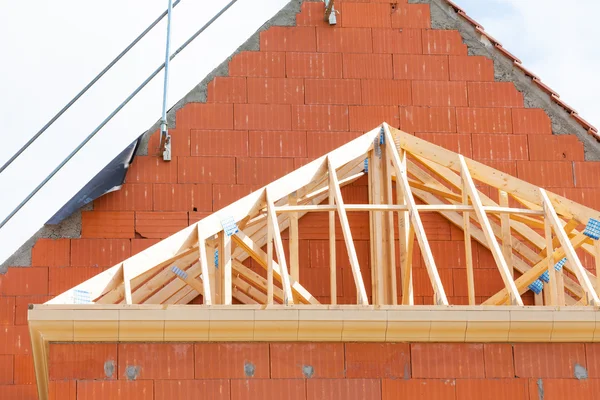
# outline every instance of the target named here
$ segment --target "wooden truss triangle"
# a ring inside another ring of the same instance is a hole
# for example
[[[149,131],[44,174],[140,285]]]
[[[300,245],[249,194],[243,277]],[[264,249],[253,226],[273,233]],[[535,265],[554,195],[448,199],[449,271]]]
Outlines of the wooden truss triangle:
[[[336,219],[339,221],[360,305],[413,305],[412,259],[415,240],[420,249],[437,305],[450,305],[421,218],[422,213],[436,212],[464,231],[469,305],[477,305],[471,248],[473,238],[490,250],[505,288],[481,303],[485,305],[523,305],[522,294],[529,290],[536,291],[535,305],[599,305],[597,276],[600,269],[599,212],[482,164],[383,124],[377,128],[258,190],[102,273],[50,300],[47,304],[187,304],[200,295],[205,305],[264,304],[321,304],[302,284],[302,267],[298,254],[298,220],[309,212],[327,212],[330,249],[330,295],[326,303],[336,305]],[[347,215],[349,211],[370,212],[372,294],[368,296]],[[341,188],[368,175],[369,204],[348,204],[344,202]],[[595,261],[595,274],[585,268],[577,253],[578,249],[592,255]],[[243,264],[248,257],[265,270],[261,275]],[[285,254],[281,232],[289,229],[289,255]]]

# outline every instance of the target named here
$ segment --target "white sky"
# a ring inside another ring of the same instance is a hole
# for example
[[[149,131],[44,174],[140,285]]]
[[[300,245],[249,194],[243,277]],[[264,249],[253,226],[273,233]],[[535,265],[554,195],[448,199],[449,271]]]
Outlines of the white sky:
[[[167,0],[114,0],[96,1],[62,0],[58,1],[34,0],[24,1],[0,0],[0,36],[2,40],[3,61],[0,65],[0,165],[6,161],[93,77],[166,8]],[[600,125],[597,72],[600,67],[600,54],[595,43],[600,34],[600,25],[594,20],[600,12],[600,2],[594,0],[454,0],[546,83],[560,94],[562,98],[593,124]],[[85,96],[82,101],[53,126],[9,169],[0,176],[0,221],[140,83],[164,60],[165,23],[159,26]],[[9,256],[105,165],[160,117],[163,75],[159,75],[146,91],[109,124],[35,198],[0,231],[0,263]],[[182,53],[173,63],[170,98],[171,106],[231,53],[265,21],[286,4],[287,0],[240,0],[216,24],[197,39],[189,52]],[[172,49],[176,48],[225,4],[225,0],[183,0],[174,12]]]

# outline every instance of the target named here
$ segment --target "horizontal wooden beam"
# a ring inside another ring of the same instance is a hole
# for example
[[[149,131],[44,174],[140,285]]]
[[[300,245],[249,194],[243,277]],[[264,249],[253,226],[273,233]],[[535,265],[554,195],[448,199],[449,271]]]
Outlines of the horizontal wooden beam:
[[[405,205],[377,204],[345,204],[346,211],[408,211],[409,207]],[[276,207],[274,212],[279,213],[306,212],[315,212],[336,211],[336,205],[301,205],[299,206],[289,205]],[[473,206],[464,205],[442,204],[428,204],[426,205],[416,205],[416,209],[421,212],[459,211],[464,212],[470,212],[474,211]],[[483,211],[493,214],[517,214],[543,216],[543,212],[532,210],[506,207],[484,206]]]

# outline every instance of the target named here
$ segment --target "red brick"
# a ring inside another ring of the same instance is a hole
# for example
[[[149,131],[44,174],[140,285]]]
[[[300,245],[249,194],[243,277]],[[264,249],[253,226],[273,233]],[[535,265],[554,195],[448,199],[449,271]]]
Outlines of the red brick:
[[[414,296],[426,296],[428,297],[433,296],[433,287],[427,269],[421,268],[419,269],[414,269],[413,274],[413,278]],[[453,271],[463,271],[458,269],[438,269],[438,272],[447,296],[459,295],[458,293],[454,293],[455,291],[453,287]]]
[[[82,344],[62,343],[53,343],[50,345],[49,360],[49,374],[50,380],[85,379],[93,379],[97,380],[106,379],[117,379],[118,373],[125,373],[117,370],[117,345],[105,343]]]
[[[392,79],[393,75],[392,58],[391,54],[357,54],[343,53],[343,78],[350,78],[375,79]]]
[[[347,378],[377,378],[400,379],[406,379],[410,378],[410,349],[408,344],[402,343],[345,343],[346,375]]]
[[[382,379],[382,400],[410,399],[424,399],[447,400],[455,400],[455,381],[452,379],[445,380],[423,379],[397,380],[395,379]]]
[[[428,239],[433,241],[438,240],[449,240],[451,233],[451,226],[450,222],[440,215],[436,213],[422,213],[420,216],[422,222]],[[395,237],[398,237],[397,225],[395,228]]]
[[[306,157],[307,146],[306,139],[306,132],[300,131],[249,131],[249,157]]]
[[[159,240],[157,239],[132,239],[131,242],[131,254],[132,256],[139,253],[144,250],[159,242]]]
[[[27,325],[27,320],[28,308],[29,304],[43,304],[49,300],[54,296],[46,295],[36,295],[32,296],[17,296],[15,299],[15,316],[14,325]],[[61,267],[53,267],[50,269],[59,268]]]
[[[456,400],[472,400],[476,399],[497,400],[511,399],[518,400],[529,400],[529,393],[528,380],[522,379],[456,379]]]
[[[600,209],[600,188],[554,188],[553,191],[569,199],[577,202],[588,207],[595,209]]]
[[[0,325],[10,325],[14,324],[15,318],[15,297],[0,297]]]
[[[290,105],[268,104],[235,104],[235,129],[250,130],[289,130],[291,127]]]
[[[118,190],[106,194],[95,200],[94,201],[94,211],[146,211],[152,209],[152,185],[148,183],[144,183],[142,184],[125,184]]]
[[[126,180],[129,183],[172,183],[177,182],[177,164],[174,162],[164,162],[161,158],[150,156],[136,156],[127,173]],[[189,144],[187,146],[189,149]]]
[[[422,53],[422,46],[421,29],[372,29],[373,43],[373,52],[378,53],[414,54],[418,54]]]
[[[76,267],[53,267],[49,269],[49,294],[54,296],[58,295],[103,272],[107,268],[103,268],[95,266],[80,266]],[[94,260],[89,261],[93,262]]]
[[[513,127],[514,133],[521,134],[552,134],[552,128],[551,121],[547,114],[541,109],[525,109],[513,108],[512,113]]]
[[[347,3],[342,3],[340,8],[340,12],[344,17],[341,26],[345,28],[351,27],[370,28],[391,28],[391,8],[389,4]]]
[[[399,55],[395,54],[393,57],[394,75],[394,79],[427,80],[449,80],[448,69],[448,57],[436,55]]]
[[[26,325],[13,326],[7,325],[5,326],[0,326],[0,354],[31,354],[31,343],[29,333],[29,327]]]
[[[32,249],[32,255],[31,266],[64,266],[69,265],[70,259],[70,239],[48,239],[42,238],[37,240]]]
[[[482,56],[449,56],[449,76],[451,81],[483,81],[494,82],[494,67],[492,59]]]
[[[457,129],[459,133],[497,133],[513,133],[512,127],[511,110],[507,108],[457,108],[456,113]]]
[[[17,384],[33,385],[36,383],[35,370],[33,361],[33,357],[30,355],[14,355],[14,383]],[[1,377],[1,371],[0,374]]]
[[[154,400],[153,381],[81,381],[77,382],[77,400],[95,400],[116,399],[141,400]]]
[[[344,28],[326,27],[326,28],[316,28],[317,38],[317,52],[358,53],[373,53],[373,41],[370,28]]]
[[[237,158],[237,166],[238,176],[237,180],[239,184],[259,185],[258,186],[267,184],[294,170],[294,166],[293,159],[289,158]]]
[[[584,161],[584,150],[583,145],[575,135],[528,135],[529,151],[529,159],[533,161],[562,161],[567,160]]]
[[[15,383],[13,379],[14,373],[13,369],[14,365],[13,360],[14,362],[14,355],[0,355],[0,385],[11,384]]]
[[[474,107],[523,107],[523,94],[517,90],[512,82],[469,82],[468,86],[469,106]]]
[[[291,27],[273,26],[266,30],[260,33],[260,50],[269,52],[284,51],[305,52],[316,51],[316,33],[314,27]]]
[[[248,380],[240,379],[231,379],[231,400],[258,400],[270,398],[283,398],[291,400],[306,400],[306,395],[305,380],[299,379],[252,379]]]
[[[305,83],[306,87],[306,93],[305,100],[306,104],[361,104],[361,82],[356,79],[307,79]]]
[[[575,178],[575,187],[582,187],[597,188],[600,184],[600,162],[594,161],[582,161],[580,162],[574,162],[573,165]]]
[[[269,344],[265,343],[195,343],[195,379],[242,379],[251,378],[262,379],[270,377],[269,364]]]
[[[207,88],[207,103],[246,103],[246,77],[228,77],[218,76],[208,83]]]
[[[394,106],[350,106],[349,111],[350,131],[369,131],[386,122],[391,126],[398,127],[400,124],[398,111],[398,107]]]
[[[135,232],[145,238],[156,238],[163,239],[187,227],[188,225],[188,214],[185,212],[136,212],[135,228]]]
[[[308,53],[292,52],[286,54],[286,76],[289,78],[342,78],[342,54],[338,53]]]
[[[514,353],[515,376],[523,378],[574,378],[574,371],[576,363],[585,368],[587,368],[585,346],[582,342],[578,344],[564,343],[541,344],[537,343],[517,343],[513,345]]]
[[[324,240],[329,238],[327,231],[322,228],[328,225],[328,217],[327,213],[308,213],[299,221],[299,229],[301,233],[301,238],[308,240]],[[354,240],[369,240],[369,231],[368,214],[363,212],[348,212],[348,219]],[[338,220],[336,220],[336,237],[343,238],[343,234]],[[287,239],[287,231],[283,231],[281,236]]]
[[[313,159],[321,156],[337,148],[362,135],[364,132],[307,132],[307,156]]]
[[[411,87],[412,86],[410,81],[389,80],[362,80],[362,102],[366,105],[396,105],[394,106],[408,105],[412,104]]]
[[[272,378],[344,378],[344,345],[340,343],[270,343],[271,375]]]
[[[467,47],[463,42],[462,38],[459,32],[455,30],[435,30],[425,29],[422,34],[423,50],[423,54],[435,54],[459,56],[467,56]]]
[[[581,380],[573,379],[549,379],[533,378],[529,380],[530,400],[539,400],[541,397],[544,400],[583,399],[590,399],[595,398],[600,390],[600,380],[596,379],[585,379]]]
[[[214,131],[198,130],[191,130],[191,156],[246,156],[248,151],[248,133],[244,131],[229,130],[225,131],[219,130]]]
[[[310,269],[304,269],[301,274],[301,278],[303,283],[304,288],[314,296],[330,296],[331,294],[330,287],[331,289],[330,271],[326,268],[312,268]],[[344,290],[342,278],[340,277],[336,279],[337,294],[342,295]]]
[[[392,13],[392,28],[430,28],[431,26],[430,8],[428,4],[397,4],[396,8]]]
[[[118,344],[118,379],[131,379],[126,371],[133,368],[137,368],[136,378],[141,380],[148,379],[194,379],[194,349],[192,344],[173,344],[161,343],[151,344],[147,343],[137,344]]]
[[[178,183],[235,183],[235,158],[231,157],[178,157]]]
[[[158,380],[154,381],[154,400],[190,399],[201,399],[230,400],[230,385],[229,380],[222,379],[220,380]]]
[[[381,399],[381,382],[376,379],[311,379],[306,382],[307,400],[342,399],[354,400],[375,399]]]
[[[589,378],[600,378],[600,344],[594,343],[585,343],[586,358],[588,374]]]
[[[456,112],[454,108],[442,107],[400,107],[400,128],[405,131],[410,132],[457,132],[457,123]]]
[[[500,274],[497,268],[493,268],[495,264],[489,264],[490,269],[482,267],[474,269],[475,292],[477,296],[492,296],[505,287]],[[467,278],[465,269],[453,269],[454,296],[467,296]]]
[[[573,174],[573,167],[572,162],[564,161],[517,161],[517,177],[530,183],[543,187],[574,187]]]
[[[515,375],[514,371],[513,350],[511,344],[495,344],[489,343],[484,345],[485,374],[486,378],[513,378]]]
[[[285,77],[285,52],[243,51],[233,56],[229,64],[229,76],[260,77]]]
[[[438,269],[457,268],[466,268],[466,263],[465,246],[464,241],[436,240],[429,240],[429,244]],[[472,254],[472,256],[476,256],[476,254]]]
[[[38,400],[38,396],[37,389],[35,385],[0,385],[0,393],[2,393],[3,399],[18,400]]]
[[[517,176],[517,163],[521,162],[525,163],[525,161],[503,161],[489,160],[485,160],[485,164],[493,168],[506,173],[513,176]]]
[[[48,294],[48,268],[44,267],[10,267],[5,274],[0,274],[0,295],[5,296],[36,295],[44,295]]]
[[[471,135],[467,134],[441,133],[416,133],[415,136],[447,149],[458,153],[470,158],[472,158],[472,150]]]
[[[248,78],[248,103],[278,104],[303,104],[305,96],[304,91],[304,83],[303,79],[297,78]]]
[[[415,378],[484,378],[484,367],[483,344],[457,344],[445,343],[441,344],[431,343],[425,343],[421,344],[413,343],[411,347],[412,375]]]
[[[188,225],[191,225],[207,217],[213,213],[209,212],[188,212]]]
[[[473,143],[473,158],[477,160],[528,160],[528,141],[526,135],[495,135],[481,134],[479,135],[473,135],[472,141]]]
[[[412,81],[412,93],[413,105],[428,106],[441,106],[458,107],[467,106],[467,88],[465,82],[435,81]]]
[[[134,212],[125,211],[121,212],[97,211],[82,211],[81,216],[82,223],[81,234],[81,238],[130,238],[134,237]]]
[[[219,210],[224,207],[234,202],[251,193],[256,187],[252,185],[222,185],[214,184],[213,187],[212,197],[213,205],[213,210]]]
[[[49,400],[76,400],[77,393],[76,390],[76,381],[50,381],[48,386],[49,392]]]
[[[212,188],[211,184],[156,184],[154,187],[154,211],[212,211],[212,200],[211,196]]]
[[[348,107],[337,105],[298,105],[292,107],[292,127],[294,130],[321,131],[348,131]]]
[[[191,103],[188,103],[186,106],[177,111],[176,118],[176,123],[179,129],[233,129],[233,108],[232,104]],[[187,155],[189,154],[180,154]]]

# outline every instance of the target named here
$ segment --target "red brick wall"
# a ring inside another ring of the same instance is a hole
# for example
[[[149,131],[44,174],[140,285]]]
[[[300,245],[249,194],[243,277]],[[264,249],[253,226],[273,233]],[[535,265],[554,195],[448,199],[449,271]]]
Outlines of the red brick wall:
[[[574,135],[552,136],[550,120],[542,109],[524,109],[523,97],[510,82],[494,82],[493,61],[482,56],[469,56],[457,30],[430,30],[429,6],[399,0],[394,11],[389,2],[339,2],[338,26],[332,27],[322,21],[323,3],[304,2],[295,27],[273,27],[261,33],[259,52],[240,52],[230,61],[229,76],[217,78],[209,84],[207,104],[190,103],[178,111],[173,135],[173,162],[163,162],[157,155],[158,135],[151,137],[148,156],[136,157],[122,189],[94,201],[94,211],[83,211],[81,239],[39,240],[33,248],[32,268],[10,268],[6,275],[0,275],[0,386],[1,398],[33,398],[34,382],[26,320],[27,303],[40,303],[85,280],[278,177],[344,143],[385,120],[393,126],[600,210],[600,163],[584,161],[583,146]],[[463,234],[440,216],[426,213],[423,221],[450,303],[465,304],[467,297]],[[327,225],[326,215],[314,213],[300,222],[301,283],[322,301],[327,299],[329,284],[328,249],[322,227]],[[485,371],[503,368],[491,361],[480,368],[449,359],[437,367],[447,365],[458,372],[441,372],[444,381],[384,380],[377,390],[449,391],[461,395],[479,387],[463,369]],[[475,278],[478,302],[504,287],[488,250],[474,243]],[[370,293],[368,216],[352,212],[350,220],[367,287]],[[319,381],[323,389],[312,383],[269,381],[252,385],[288,385],[299,390],[329,390],[339,384],[354,394],[375,386],[371,382]],[[342,240],[339,244],[338,303],[354,303],[355,292]],[[593,380],[581,381],[553,372],[545,387],[546,397],[563,389],[575,394],[582,387],[596,387]],[[417,251],[414,261],[415,302],[431,304],[433,292]],[[162,376],[158,370],[158,383],[85,382],[77,385],[80,394],[105,383],[108,393],[120,384],[132,391],[135,385],[160,394]],[[536,373],[517,374],[525,380],[494,381],[498,388],[490,392],[535,388]],[[347,203],[367,202],[365,178],[342,190]],[[433,347],[414,344],[409,372],[420,371],[416,349]],[[544,364],[545,349],[528,356],[530,363]],[[214,383],[190,383],[192,390],[212,390]],[[74,390],[75,384],[60,382],[56,390]],[[245,387],[239,380],[231,384],[232,393]],[[114,357],[121,356],[123,347],[112,346]],[[348,360],[348,346],[336,345]],[[388,370],[373,360],[372,369]],[[583,349],[583,345],[573,345],[565,349]],[[355,378],[347,372],[340,377]],[[96,362],[92,351],[89,362]]]
[[[425,343],[416,344],[394,343],[232,343],[168,344],[54,344],[50,346],[50,373],[52,398],[81,400],[119,398],[163,400],[176,399],[246,400],[275,398],[316,400],[337,399],[383,400],[402,399],[468,400],[482,399],[549,400],[572,398],[595,398],[600,386],[600,344],[447,344]]]

